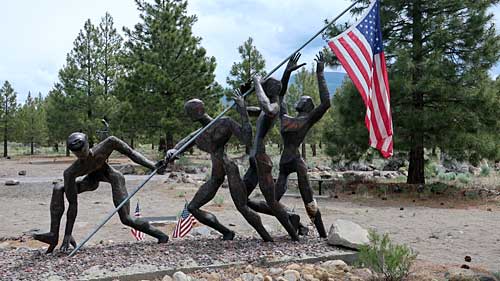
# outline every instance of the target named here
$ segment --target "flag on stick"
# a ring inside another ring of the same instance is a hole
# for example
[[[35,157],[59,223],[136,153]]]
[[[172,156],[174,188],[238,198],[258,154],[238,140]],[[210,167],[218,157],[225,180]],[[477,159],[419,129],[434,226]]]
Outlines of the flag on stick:
[[[339,60],[362,97],[366,108],[365,125],[369,132],[369,142],[371,146],[379,150],[385,158],[392,156],[393,152],[393,132],[390,102],[390,96],[385,57],[383,49],[380,19],[380,0],[373,0],[364,15],[357,23],[339,35],[330,40],[328,44]]]
[[[193,226],[196,222],[196,220],[193,215],[189,212],[187,207],[188,203],[186,202],[183,209],[173,233],[173,235],[172,233],[173,238],[182,238],[189,233]]]
[[[140,241],[144,240],[145,236],[146,235],[142,232],[133,228],[132,227],[131,232],[132,234],[137,241]],[[141,217],[139,203],[138,201],[137,203],[134,215],[136,217]]]

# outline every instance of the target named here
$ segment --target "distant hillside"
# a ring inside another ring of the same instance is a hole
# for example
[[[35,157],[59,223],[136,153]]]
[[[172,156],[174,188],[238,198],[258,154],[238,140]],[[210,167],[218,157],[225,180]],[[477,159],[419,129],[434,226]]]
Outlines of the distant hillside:
[[[341,87],[342,83],[346,77],[346,73],[338,72],[325,72],[325,77],[330,94],[333,95],[335,92],[337,88]],[[290,84],[294,82],[295,77],[295,73],[291,78],[290,80]]]
[[[334,95],[337,88],[341,87],[341,86],[343,82],[346,77],[346,73],[338,72],[325,72],[325,77],[327,84],[329,90],[331,95]],[[224,106],[228,103],[226,98],[224,95],[221,99],[221,100]],[[291,77],[289,86],[290,85],[294,82],[295,78],[295,74]]]

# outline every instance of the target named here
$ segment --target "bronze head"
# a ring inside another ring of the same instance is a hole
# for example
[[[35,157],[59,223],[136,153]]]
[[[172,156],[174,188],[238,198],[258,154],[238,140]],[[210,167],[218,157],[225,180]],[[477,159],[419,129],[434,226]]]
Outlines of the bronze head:
[[[188,101],[187,101],[184,106],[185,112],[189,117],[192,121],[198,121],[205,115],[204,102],[198,99],[192,99]]]
[[[74,155],[78,158],[87,158],[90,152],[88,139],[86,134],[79,132],[75,132],[70,135],[67,140],[67,145],[68,149],[72,151]]]
[[[314,108],[315,107],[312,98],[309,96],[301,96],[299,100],[295,105],[295,108],[298,113],[307,113],[311,112]]]
[[[277,101],[279,95],[282,87],[281,81],[276,79],[272,77],[271,77],[267,79],[262,83],[262,86],[265,92],[267,97],[273,102]]]

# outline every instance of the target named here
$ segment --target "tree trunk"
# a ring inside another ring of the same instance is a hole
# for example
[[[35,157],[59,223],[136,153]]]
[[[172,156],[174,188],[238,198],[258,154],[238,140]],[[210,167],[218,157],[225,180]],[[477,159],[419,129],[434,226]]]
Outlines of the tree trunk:
[[[166,141],[164,137],[160,137],[158,149],[158,151],[161,151],[166,152]]]
[[[170,132],[166,134],[166,142],[167,150],[170,149],[172,149],[174,147],[174,143],[173,136]]]
[[[70,151],[68,147],[66,145],[66,156],[69,157],[70,155]]]
[[[154,150],[154,146],[155,148],[154,143],[155,142],[152,142],[151,147],[152,150]]]
[[[7,157],[8,156],[7,139],[7,128],[8,124],[6,120],[5,122],[4,135],[4,150],[3,157]],[[7,116],[4,117],[7,118]]]
[[[134,147],[134,136],[131,136],[131,141],[130,145],[132,149],[136,149]]]
[[[322,142],[320,139],[319,144],[319,149],[322,149]]]
[[[315,157],[317,154],[317,150],[316,143],[315,143],[311,145],[312,152],[312,156]]]
[[[55,152],[59,152],[59,144],[56,142],[54,145]]]
[[[413,109],[411,113],[414,118],[414,124],[415,126],[410,136],[411,147],[409,155],[409,167],[407,181],[408,184],[425,184],[424,161],[424,122],[423,118],[424,114],[424,98],[423,94],[417,86],[419,80],[423,73],[421,67],[423,59],[424,59],[422,50],[423,44],[422,21],[421,4],[421,0],[415,0],[412,11],[413,25],[412,44],[413,42],[412,53],[412,59],[415,66],[415,69],[412,76],[412,82],[415,90],[412,94],[413,98]]]
[[[32,155],[34,155],[34,142],[32,138],[31,142],[31,146],[30,153]]]
[[[304,141],[301,146],[302,154],[302,158],[305,160],[307,158],[306,151],[306,145],[305,141]]]

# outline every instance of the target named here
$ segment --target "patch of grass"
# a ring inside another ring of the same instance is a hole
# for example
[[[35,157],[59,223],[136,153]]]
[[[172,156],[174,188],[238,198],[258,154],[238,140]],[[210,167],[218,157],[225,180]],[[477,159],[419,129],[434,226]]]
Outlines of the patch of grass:
[[[480,176],[484,177],[488,177],[489,176],[491,172],[491,168],[487,165],[483,165],[482,167],[481,165]]]
[[[443,194],[448,189],[448,185],[440,182],[434,182],[436,183],[429,184],[428,187],[430,188],[430,192],[432,193],[439,194]]]
[[[177,159],[175,163],[180,166],[188,166],[193,164],[189,158],[183,155],[184,156],[181,156],[178,160]]]
[[[384,276],[383,280],[390,281],[395,281],[404,280],[409,274],[411,265],[413,264],[417,256],[417,254],[409,247],[405,245],[398,245],[393,243],[390,239],[387,233],[382,235],[379,234],[374,231],[370,231],[369,236],[370,244],[360,247],[358,264],[362,267],[367,267],[374,271],[383,275]]]
[[[186,197],[185,196],[185,192],[180,191],[176,193],[178,194],[176,196],[180,198]]]
[[[469,175],[464,173],[460,173],[462,174],[458,174],[457,179],[460,182],[464,184],[466,184],[470,183],[471,180]]]
[[[452,181],[456,179],[456,173],[451,172],[449,173],[439,173],[438,176],[437,176],[440,181]]]
[[[216,195],[213,200],[214,204],[215,205],[219,207],[222,207],[224,203],[224,197],[221,195]]]

